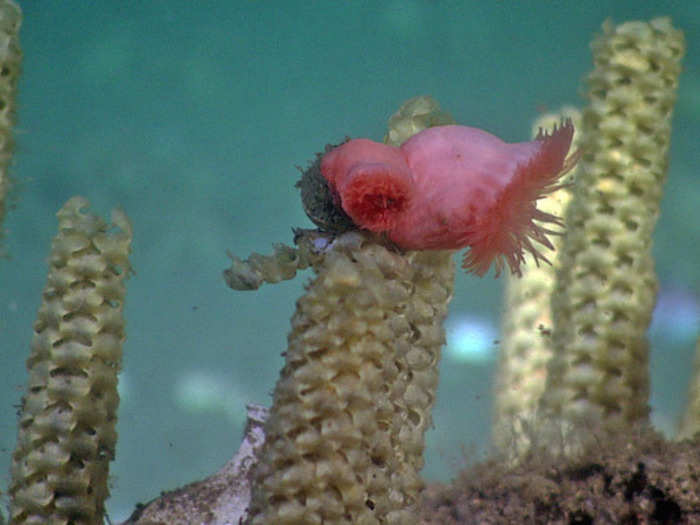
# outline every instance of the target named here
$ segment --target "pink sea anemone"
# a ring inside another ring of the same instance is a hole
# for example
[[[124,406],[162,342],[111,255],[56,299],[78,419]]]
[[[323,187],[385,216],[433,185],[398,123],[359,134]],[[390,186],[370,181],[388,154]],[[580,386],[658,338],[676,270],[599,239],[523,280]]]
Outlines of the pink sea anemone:
[[[321,171],[342,208],[359,227],[384,234],[400,248],[413,250],[470,248],[463,259],[463,267],[482,276],[495,261],[497,276],[506,262],[514,274],[519,274],[525,251],[532,253],[536,264],[547,260],[532,241],[551,249],[552,245],[546,235],[554,232],[541,223],[561,226],[561,219],[536,209],[536,200],[558,188],[560,177],[572,168],[579,156],[576,152],[567,159],[574,131],[572,123],[568,120],[550,134],[541,132],[534,141],[509,144],[483,130],[462,126],[440,126],[427,129],[415,135],[398,148],[362,139],[351,140],[328,153],[322,160]]]

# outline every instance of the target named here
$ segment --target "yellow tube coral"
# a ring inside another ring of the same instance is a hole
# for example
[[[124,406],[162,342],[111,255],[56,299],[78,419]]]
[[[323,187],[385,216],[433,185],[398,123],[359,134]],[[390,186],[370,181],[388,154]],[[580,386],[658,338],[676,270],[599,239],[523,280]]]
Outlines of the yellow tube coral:
[[[694,365],[689,388],[686,407],[681,422],[678,434],[679,439],[691,438],[700,432],[700,338],[698,338]]]
[[[552,323],[550,304],[551,295],[554,289],[556,272],[560,265],[559,253],[562,240],[562,236],[553,236],[551,240],[555,251],[546,254],[552,265],[537,265],[530,254],[525,254],[526,261],[520,278],[507,272],[499,354],[499,364],[496,381],[494,407],[493,442],[500,451],[515,457],[528,448],[530,441],[530,429],[535,417],[537,407],[545,386],[547,365],[552,355],[551,333]],[[580,134],[581,114],[575,107],[564,107],[560,112],[543,115],[536,120],[533,127],[533,138],[542,129],[551,129],[565,118],[571,119],[576,130],[572,144],[573,152],[580,146]],[[558,217],[563,217],[571,198],[571,186],[566,186],[536,202],[538,209]],[[569,183],[575,177],[576,169],[562,182]]]
[[[646,22],[629,22],[616,26],[606,21],[602,34],[592,42],[595,69],[588,78],[590,104],[583,114],[582,145],[584,153],[573,197],[566,216],[567,231],[561,256],[561,269],[552,303],[554,318],[554,356],[550,363],[542,407],[548,413],[565,421],[584,421],[612,429],[619,429],[634,422],[646,420],[648,415],[648,347],[645,335],[651,317],[657,285],[651,254],[651,237],[658,214],[662,187],[667,172],[671,117],[684,47],[683,33],[674,28],[668,18],[659,18]]]
[[[454,270],[451,252],[413,252],[403,257],[372,241],[366,234],[348,233],[338,239],[315,269],[318,276],[308,285],[306,294],[298,301],[292,324],[285,365],[275,391],[274,400],[265,429],[266,439],[256,471],[250,511],[250,524],[383,523],[409,524],[416,522],[414,508],[422,484],[418,472],[422,466],[423,435],[429,423],[438,378],[437,365],[444,340],[443,322],[452,292]]]
[[[277,242],[273,247],[275,252],[271,255],[265,255],[257,253],[253,253],[244,261],[230,253],[229,256],[232,260],[231,267],[223,272],[224,278],[228,286],[235,290],[256,290],[264,283],[273,283],[291,279],[296,276],[297,271],[305,269],[309,267],[313,253],[307,249],[307,243],[302,243],[296,249]]]
[[[341,235],[320,253],[313,250],[318,233],[298,232],[297,245],[301,259],[312,265],[317,275],[296,305],[285,363],[275,390],[273,405],[265,428],[266,440],[254,476],[248,524],[411,524],[417,521],[416,505],[422,484],[419,472],[423,465],[424,433],[429,425],[438,382],[438,365],[444,338],[443,324],[453,289],[454,267],[450,251],[410,252],[401,256],[381,244],[370,233],[352,232]],[[448,118],[428,96],[409,100],[390,120],[389,135],[406,138],[424,128],[427,123]],[[260,270],[280,257],[257,257],[234,265],[226,276],[227,282],[263,282],[255,276],[270,274]]]
[[[0,75],[0,241],[3,236],[2,224],[7,208],[7,195],[11,185],[8,170],[14,147],[12,132],[15,120],[15,96],[17,83],[20,75],[21,55],[18,36],[22,14],[18,5],[11,0],[1,0],[0,5],[0,71],[3,71]],[[0,246],[0,255],[4,252]]]
[[[109,461],[114,458],[116,441],[117,375],[121,365],[122,343],[125,337],[122,311],[125,292],[124,281],[129,272],[128,257],[132,235],[129,221],[123,212],[114,210],[112,215],[113,225],[108,225],[100,218],[84,211],[89,202],[79,196],[67,202],[57,214],[59,220],[58,233],[52,243],[48,280],[34,327],[34,335],[27,364],[29,372],[28,388],[22,402],[17,446],[13,455],[12,476],[10,487],[11,523],[36,524],[99,524],[103,522],[104,502],[109,493],[107,482]],[[109,231],[115,225],[120,231]]]
[[[388,130],[383,142],[393,146],[399,146],[415,134],[429,127],[456,124],[451,115],[441,110],[439,103],[429,95],[425,95],[412,98],[403,103],[399,110],[390,117],[388,124]]]

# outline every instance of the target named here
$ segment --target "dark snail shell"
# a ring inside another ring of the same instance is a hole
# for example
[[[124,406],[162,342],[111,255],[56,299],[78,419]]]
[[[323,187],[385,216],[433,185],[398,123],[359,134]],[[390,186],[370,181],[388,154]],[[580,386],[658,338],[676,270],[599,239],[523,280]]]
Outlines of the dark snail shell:
[[[314,161],[307,169],[302,171],[301,179],[296,183],[296,187],[300,188],[303,208],[310,220],[323,231],[335,233],[342,233],[357,228],[340,206],[339,200],[328,185],[320,170],[320,166],[323,155],[337,146],[335,145],[326,145],[324,153],[318,153]]]

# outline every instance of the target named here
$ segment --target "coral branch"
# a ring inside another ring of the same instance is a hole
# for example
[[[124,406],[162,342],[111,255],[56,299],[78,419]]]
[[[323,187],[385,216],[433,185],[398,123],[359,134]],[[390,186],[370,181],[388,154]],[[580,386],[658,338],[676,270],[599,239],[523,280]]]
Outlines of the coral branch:
[[[450,252],[412,252],[404,256],[393,253],[361,233],[348,233],[338,239],[315,269],[318,274],[299,301],[294,315],[284,369],[276,387],[260,463],[255,469],[250,524],[339,523],[348,518],[353,523],[415,523],[415,508],[422,483],[418,474],[423,462],[424,433],[429,423],[437,385],[437,365],[444,336],[442,325],[451,296],[454,268]]]
[[[105,500],[109,493],[107,482],[109,462],[114,459],[117,435],[115,430],[119,397],[117,391],[117,374],[121,368],[122,346],[125,336],[122,312],[125,293],[124,282],[130,271],[128,259],[132,235],[131,227],[125,214],[117,209],[112,214],[113,225],[108,225],[100,218],[84,211],[89,202],[81,197],[72,197],[58,213],[59,227],[52,244],[48,280],[34,327],[31,353],[27,362],[29,373],[28,388],[22,403],[17,446],[13,455],[12,478],[9,491],[11,500],[11,523],[35,524],[102,523]]]
[[[3,71],[0,75],[0,242],[3,236],[2,224],[8,205],[8,193],[11,187],[11,182],[8,171],[10,162],[14,149],[14,143],[12,132],[14,126],[16,106],[15,102],[16,88],[20,73],[22,54],[20,49],[18,36],[22,15],[19,7],[13,0],[2,0],[0,4],[0,71]],[[4,254],[0,245],[0,255]]]
[[[554,250],[550,265],[536,265],[529,254],[525,254],[526,261],[520,278],[507,273],[499,357],[499,367],[496,380],[493,427],[493,443],[500,451],[516,459],[531,446],[529,430],[535,422],[536,409],[545,386],[547,364],[553,353],[551,342],[552,318],[550,305],[551,295],[554,289],[556,272],[560,266],[560,252],[562,236],[552,236]],[[550,129],[565,118],[572,119],[576,132],[572,143],[574,151],[579,149],[581,114],[576,108],[567,107],[556,113],[544,115],[537,119],[533,127],[533,137],[545,129]],[[571,183],[566,183],[563,187],[536,202],[538,210],[559,217],[563,216],[571,198]],[[575,179],[575,171],[569,178]]]
[[[606,428],[619,429],[647,418],[649,389],[648,348],[645,333],[650,321],[657,285],[651,254],[651,237],[658,214],[660,199],[668,165],[671,117],[684,47],[683,34],[672,26],[669,18],[660,18],[645,22],[629,22],[616,26],[606,21],[602,33],[592,44],[595,68],[588,79],[590,104],[583,116],[582,147],[584,154],[572,201],[566,216],[566,233],[552,306],[554,317],[554,356],[550,363],[542,407],[546,413],[570,422],[578,420],[594,421]]]
[[[700,339],[699,337],[696,346],[696,352],[692,375],[688,393],[686,407],[681,422],[678,434],[679,439],[690,438],[696,435],[700,435]]]

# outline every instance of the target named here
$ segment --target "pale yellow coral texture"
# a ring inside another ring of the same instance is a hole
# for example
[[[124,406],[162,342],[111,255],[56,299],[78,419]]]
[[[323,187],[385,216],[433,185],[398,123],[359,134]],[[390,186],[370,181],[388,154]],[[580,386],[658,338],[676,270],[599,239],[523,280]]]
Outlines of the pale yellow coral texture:
[[[530,445],[529,429],[535,417],[538,404],[546,383],[547,364],[552,355],[552,319],[550,302],[555,283],[556,272],[560,265],[561,234],[550,238],[555,250],[545,253],[551,264],[537,265],[530,254],[525,255],[526,263],[520,276],[507,275],[505,293],[494,405],[493,442],[500,451],[506,453],[514,459]],[[536,120],[533,129],[533,138],[542,129],[551,129],[565,118],[570,118],[576,127],[570,154],[575,154],[580,144],[581,112],[574,107],[564,107],[558,112],[543,115]],[[575,183],[577,173],[575,169],[564,181],[567,185],[537,201],[538,209],[562,218],[571,198],[571,183]]]
[[[0,5],[0,240],[2,236],[2,225],[8,204],[7,200],[10,187],[10,179],[8,171],[14,148],[14,142],[12,134],[15,118],[16,106],[15,102],[16,88],[20,73],[21,60],[22,56],[20,48],[18,35],[22,16],[21,10],[16,3],[10,0],[1,0]],[[2,247],[0,247],[0,254],[3,254]]]
[[[566,233],[552,306],[554,317],[554,357],[550,362],[547,385],[542,404],[547,412],[568,421],[582,420],[616,430],[648,418],[648,348],[645,333],[650,321],[657,285],[651,253],[652,234],[659,211],[659,203],[667,171],[672,113],[684,47],[683,34],[665,17],[645,22],[629,22],[616,26],[606,21],[602,33],[592,42],[594,69],[588,79],[590,103],[583,115],[582,146],[584,153],[572,200],[566,216]]]
[[[452,292],[453,263],[449,252],[430,252],[399,255],[358,232],[343,235],[315,268],[317,275],[297,303],[283,369],[275,393],[253,491],[250,523],[257,524],[377,524],[381,523],[414,524],[414,508],[422,483],[418,473],[423,464],[424,433],[429,423],[437,385],[437,364],[444,339],[442,324]]]
[[[688,393],[687,404],[681,422],[678,435],[679,439],[691,438],[700,432],[700,338],[698,338],[696,346],[696,352],[694,366]]]
[[[86,211],[89,202],[80,197],[73,197],[58,211],[59,227],[51,248],[48,278],[35,324],[30,356],[27,361],[29,379],[21,410],[17,446],[13,455],[12,476],[10,485],[11,523],[34,524],[99,524],[103,522],[104,502],[109,493],[107,485],[108,465],[115,455],[116,435],[116,413],[118,405],[117,374],[121,365],[122,343],[125,337],[122,312],[125,292],[124,281],[129,271],[128,257],[132,236],[130,223],[123,212],[114,210],[111,225]]]

